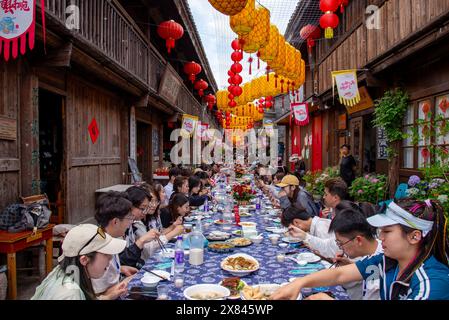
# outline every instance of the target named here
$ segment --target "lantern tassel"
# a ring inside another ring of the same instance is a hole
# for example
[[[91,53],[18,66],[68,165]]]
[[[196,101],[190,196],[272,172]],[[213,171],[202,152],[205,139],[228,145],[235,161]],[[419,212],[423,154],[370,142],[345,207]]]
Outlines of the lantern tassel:
[[[329,27],[330,28],[326,28],[325,31],[325,38],[328,39],[332,39],[334,37],[334,33],[333,29]]]

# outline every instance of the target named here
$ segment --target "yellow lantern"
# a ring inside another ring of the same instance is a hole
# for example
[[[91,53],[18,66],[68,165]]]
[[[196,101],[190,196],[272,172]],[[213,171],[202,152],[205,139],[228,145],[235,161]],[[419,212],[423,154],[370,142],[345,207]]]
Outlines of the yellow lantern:
[[[270,32],[270,14],[269,10],[261,6],[257,6],[256,11],[256,18],[254,26],[252,30],[247,34],[240,36],[240,38],[243,42],[243,51],[250,53],[256,53],[259,49],[264,47],[268,44],[269,40]]]
[[[242,11],[245,7],[248,1],[249,0],[208,0],[211,5],[218,11],[226,15],[232,16],[237,14]]]
[[[283,66],[285,63],[286,55],[286,51],[285,40],[283,36],[279,34],[278,41],[278,53],[277,57],[273,60],[270,66],[273,70],[274,70],[279,74],[281,70],[280,70]]]
[[[278,53],[278,41],[279,33],[278,29],[275,25],[271,25],[270,28],[270,33],[269,40],[268,44],[264,47],[259,49],[260,55],[260,59],[268,63],[268,64],[275,59]]]
[[[231,28],[234,32],[240,36],[242,36],[250,32],[254,27],[257,13],[255,7],[255,0],[248,0],[248,1],[244,9],[237,14],[230,17],[230,24]]]
[[[220,110],[222,110],[228,107],[228,94],[229,94],[227,90],[218,90],[216,94],[217,104],[217,108]]]

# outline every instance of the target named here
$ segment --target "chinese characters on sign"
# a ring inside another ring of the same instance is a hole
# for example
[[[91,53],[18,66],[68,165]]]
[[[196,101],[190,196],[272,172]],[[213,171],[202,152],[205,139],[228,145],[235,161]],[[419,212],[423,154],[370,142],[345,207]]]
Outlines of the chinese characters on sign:
[[[300,126],[304,126],[308,124],[309,123],[309,119],[308,104],[306,103],[295,103],[291,104],[292,115],[295,120],[295,124]]]
[[[178,96],[182,83],[182,82],[178,77],[175,71],[171,67],[167,66],[159,87],[159,95],[164,98],[169,102],[174,105],[176,105]]]
[[[387,147],[388,149],[387,139],[385,134],[385,130],[382,128],[377,128],[377,159],[380,160],[384,160],[388,158]]]
[[[360,96],[357,83],[358,83],[357,79],[356,70],[345,70],[341,71],[336,71],[332,72],[333,89],[335,86],[335,81],[337,86],[338,92],[340,99],[340,103],[341,103],[347,106],[353,106],[357,104],[360,100]]]

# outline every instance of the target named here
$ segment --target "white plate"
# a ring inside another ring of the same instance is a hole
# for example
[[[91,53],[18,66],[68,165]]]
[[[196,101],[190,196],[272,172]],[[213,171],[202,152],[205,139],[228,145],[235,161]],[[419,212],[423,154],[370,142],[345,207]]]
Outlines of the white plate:
[[[253,272],[257,271],[260,267],[260,265],[258,261],[253,257],[249,255],[242,253],[238,253],[229,256],[223,259],[220,264],[221,268],[235,276],[242,277],[248,275]],[[235,258],[238,257],[242,257],[255,261],[256,265],[256,268],[252,270],[234,270],[224,266],[225,262],[228,258]]]
[[[289,237],[284,237],[283,236],[282,241],[289,243],[298,243],[303,242],[299,239],[295,238],[290,239]]]
[[[144,276],[141,279],[142,284],[147,287],[155,287],[162,279],[148,272],[145,272]],[[163,270],[150,270],[153,272],[159,275],[168,279],[170,279],[170,273],[167,272]]]
[[[189,300],[200,300],[192,298],[192,295],[199,294],[203,294],[211,292],[216,293],[220,295],[220,298],[210,299],[200,299],[203,300],[223,300],[230,296],[230,290],[222,286],[215,284],[197,284],[199,285],[194,285],[187,288],[183,291],[184,297]]]
[[[166,248],[166,251],[162,251],[162,255],[166,258],[174,258],[175,254],[175,250],[171,248]]]
[[[308,263],[313,263],[317,262],[321,260],[321,258],[313,253],[309,252],[302,252],[304,253],[299,253],[296,258],[297,260],[301,261],[305,261]]]
[[[276,234],[283,234],[287,232],[289,230],[286,228],[274,228],[271,232],[275,233]]]

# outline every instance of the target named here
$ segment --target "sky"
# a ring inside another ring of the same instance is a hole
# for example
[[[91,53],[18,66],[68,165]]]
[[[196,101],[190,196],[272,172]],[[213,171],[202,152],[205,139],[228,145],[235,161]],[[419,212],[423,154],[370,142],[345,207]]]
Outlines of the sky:
[[[214,9],[210,3],[206,0],[188,0],[188,2],[204,47],[210,65],[219,89],[227,88],[228,84],[228,77],[227,72],[232,64],[230,56],[232,52],[231,43],[237,36],[231,29],[229,25],[229,16],[224,15]],[[285,33],[289,20],[295,9],[299,0],[258,0],[256,1],[270,10],[270,17],[271,23],[277,26],[281,34]],[[266,64],[262,61],[260,63],[260,69],[257,71],[257,57],[253,53],[252,75],[249,75],[249,64],[247,61],[250,55],[245,53],[242,61],[243,69],[242,75],[244,83],[265,73]]]

